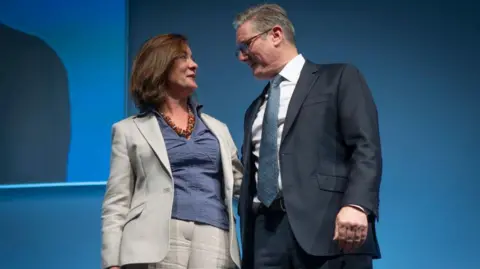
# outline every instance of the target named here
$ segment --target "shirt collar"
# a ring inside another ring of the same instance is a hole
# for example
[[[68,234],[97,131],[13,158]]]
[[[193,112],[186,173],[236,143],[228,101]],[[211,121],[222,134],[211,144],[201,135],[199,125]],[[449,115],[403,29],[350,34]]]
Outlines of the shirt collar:
[[[279,75],[280,75],[287,80],[294,83],[297,83],[299,79],[301,72],[302,69],[305,63],[305,58],[301,55],[303,54],[298,54],[298,55],[288,62],[280,72]]]
[[[188,101],[188,103],[190,107],[191,108],[193,113],[197,116],[199,116],[203,107],[203,105],[199,103],[196,97],[190,97]]]

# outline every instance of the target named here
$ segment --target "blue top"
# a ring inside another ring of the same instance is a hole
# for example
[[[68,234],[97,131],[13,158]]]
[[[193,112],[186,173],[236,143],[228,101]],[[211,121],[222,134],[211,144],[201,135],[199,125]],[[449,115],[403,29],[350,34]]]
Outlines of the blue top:
[[[217,139],[199,117],[201,106],[192,100],[189,103],[195,116],[195,124],[193,132],[189,139],[179,136],[166,122],[157,112],[156,114],[166,146],[174,182],[174,197],[172,213],[172,218],[181,220],[190,221],[211,225],[228,231],[229,225],[229,220],[227,210],[224,201],[223,174],[219,143]]]

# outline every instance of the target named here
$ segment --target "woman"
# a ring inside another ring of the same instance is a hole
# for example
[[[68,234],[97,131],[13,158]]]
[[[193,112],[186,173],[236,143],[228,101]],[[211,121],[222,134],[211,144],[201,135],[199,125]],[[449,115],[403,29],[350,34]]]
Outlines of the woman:
[[[102,252],[103,268],[232,268],[239,267],[239,250],[232,207],[232,196],[237,194],[242,176],[242,169],[234,143],[226,125],[202,112],[201,107],[190,97],[197,87],[195,79],[197,66],[184,36],[174,34],[158,35],[146,42],[134,61],[131,79],[130,92],[141,113],[116,123],[112,127],[113,133],[110,174],[103,204],[102,221]]]

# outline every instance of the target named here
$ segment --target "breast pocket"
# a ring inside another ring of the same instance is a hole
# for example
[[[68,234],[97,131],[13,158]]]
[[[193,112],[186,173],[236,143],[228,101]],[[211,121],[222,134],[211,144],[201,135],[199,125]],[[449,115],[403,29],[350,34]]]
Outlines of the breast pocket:
[[[307,107],[320,104],[329,102],[332,98],[332,94],[317,94],[315,95],[306,97],[308,98],[303,102],[303,107]]]

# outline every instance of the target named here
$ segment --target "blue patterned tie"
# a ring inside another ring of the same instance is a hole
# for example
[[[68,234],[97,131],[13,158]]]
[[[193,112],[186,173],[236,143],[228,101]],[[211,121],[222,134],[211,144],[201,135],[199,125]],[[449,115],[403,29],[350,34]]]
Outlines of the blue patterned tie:
[[[258,194],[258,198],[262,203],[268,207],[275,199],[278,193],[278,179],[279,175],[278,152],[277,143],[278,119],[278,115],[280,96],[280,90],[279,85],[282,79],[281,75],[277,75],[271,84],[268,94],[268,98],[262,125],[262,133],[260,145],[258,177],[258,186],[257,190]]]

